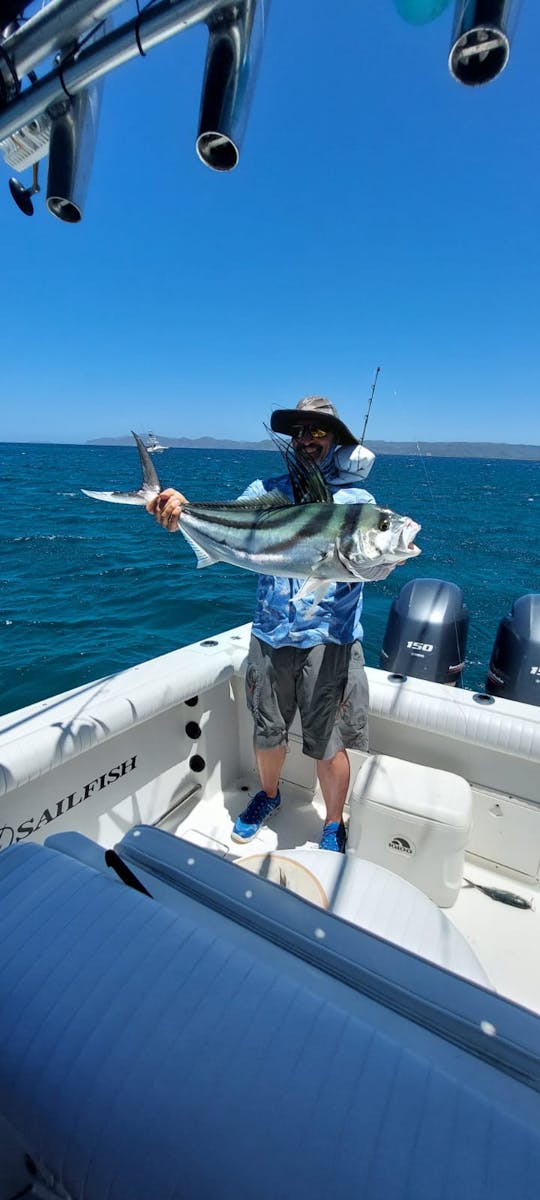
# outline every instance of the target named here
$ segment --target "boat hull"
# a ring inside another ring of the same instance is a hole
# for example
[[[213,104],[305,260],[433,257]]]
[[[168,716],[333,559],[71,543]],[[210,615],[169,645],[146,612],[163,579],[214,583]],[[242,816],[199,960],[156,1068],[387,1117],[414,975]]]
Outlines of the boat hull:
[[[316,849],[324,810],[313,761],[302,753],[301,727],[294,721],[281,784],[284,801],[278,820],[246,847],[231,842],[232,825],[256,779],[244,678],[251,627],[245,625],[4,717],[0,722],[2,957],[0,988],[4,1053],[0,1065],[0,1200],[8,1200],[29,1185],[28,1155],[41,1183],[89,1200],[114,1187],[115,1199],[144,1200],[155,1195],[263,1197],[291,1193],[318,1195],[350,1196],[360,1186],[368,1199],[390,1194],[397,1161],[409,1180],[406,1200],[441,1194],[440,1163],[452,1164],[456,1193],[467,1195],[467,1178],[459,1179],[462,1139],[467,1136],[469,1166],[491,1200],[509,1194],[508,1163],[514,1192],[525,1195],[540,1161],[540,979],[537,965],[538,913],[527,900],[538,895],[540,709],[499,699],[491,703],[464,691],[369,669],[371,754],[351,751],[350,814],[364,769],[379,756],[391,756],[396,772],[397,808],[405,818],[405,775],[453,772],[470,787],[473,814],[464,867],[475,887],[463,886],[453,907],[442,910],[419,887],[366,857],[355,833],[346,858]],[[238,1116],[248,1104],[250,1112],[279,1108],[278,1126],[238,1154]],[[319,1152],[330,1124],[335,1131],[331,1189]],[[422,829],[440,837],[427,788]],[[480,885],[493,885],[522,904],[494,902]],[[133,876],[150,896],[124,886]],[[484,1139],[483,1126],[501,1134]]]

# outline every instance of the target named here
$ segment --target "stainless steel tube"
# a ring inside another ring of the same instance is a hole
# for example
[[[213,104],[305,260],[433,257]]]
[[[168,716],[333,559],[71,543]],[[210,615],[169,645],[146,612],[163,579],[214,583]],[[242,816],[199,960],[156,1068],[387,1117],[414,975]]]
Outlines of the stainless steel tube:
[[[122,0],[51,0],[48,4],[12,33],[2,44],[3,51],[12,65],[17,75],[21,78],[40,62],[49,57],[60,47],[73,43],[83,33],[87,31],[104,19],[113,9],[124,1]],[[0,58],[0,70],[6,71],[6,63]]]
[[[209,38],[199,120],[199,129],[196,146],[198,155],[205,164],[216,170],[227,171],[236,166],[247,120],[264,38],[266,19],[271,0],[244,0],[243,4],[237,4],[221,11],[209,21]]]
[[[481,85],[494,79],[505,67],[508,61],[510,50],[509,34],[514,25],[520,0],[457,0],[452,40],[449,58],[449,69],[454,78],[465,85]]]
[[[66,223],[76,223],[81,220],[94,157],[102,86],[101,82],[80,93],[72,100],[67,102],[66,111],[58,116],[52,123],[49,148],[46,201],[48,210],[55,216]]]
[[[158,4],[141,12],[136,18],[80,50],[76,59],[56,68],[7,104],[0,116],[0,142],[59,102],[66,100],[66,94],[73,96],[124,63],[140,54],[139,42],[145,52],[161,42],[200,22],[206,22],[216,11],[229,5],[229,0],[162,0]]]

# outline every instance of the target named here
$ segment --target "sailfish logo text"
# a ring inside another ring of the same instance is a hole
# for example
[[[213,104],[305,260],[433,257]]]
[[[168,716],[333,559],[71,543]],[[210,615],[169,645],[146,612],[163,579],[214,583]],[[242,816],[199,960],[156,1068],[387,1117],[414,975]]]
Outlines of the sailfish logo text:
[[[106,788],[136,768],[137,754],[114,766],[99,776],[84,784],[80,791],[75,791],[64,797],[50,807],[44,809],[38,818],[31,816],[23,820],[16,829],[6,825],[0,828],[0,851],[15,843],[20,842],[66,814],[72,809],[87,800],[90,795]]]

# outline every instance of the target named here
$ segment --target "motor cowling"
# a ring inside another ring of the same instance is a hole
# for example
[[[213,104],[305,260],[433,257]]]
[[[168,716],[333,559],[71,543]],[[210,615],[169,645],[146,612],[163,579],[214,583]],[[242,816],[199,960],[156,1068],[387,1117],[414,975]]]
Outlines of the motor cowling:
[[[531,593],[518,598],[500,622],[493,648],[486,681],[486,690],[492,695],[540,706],[540,594]]]
[[[390,611],[380,657],[380,666],[396,674],[407,675],[441,683],[454,685],[460,678],[464,665],[469,619],[468,610],[464,602],[462,589],[453,583],[437,579],[417,579],[405,585],[394,600]]]

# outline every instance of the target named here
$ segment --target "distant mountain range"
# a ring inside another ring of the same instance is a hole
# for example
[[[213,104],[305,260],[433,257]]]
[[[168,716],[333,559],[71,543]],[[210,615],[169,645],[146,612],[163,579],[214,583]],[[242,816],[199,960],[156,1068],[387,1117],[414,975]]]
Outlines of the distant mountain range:
[[[437,457],[469,458],[540,461],[540,445],[464,442],[397,442],[370,440],[366,443],[376,455],[398,455],[415,456],[419,454]],[[177,438],[158,435],[159,442],[171,448],[202,449],[214,450],[219,449],[230,450],[275,451],[276,447],[270,438],[255,442],[202,437],[197,439]],[[85,444],[100,446],[133,446],[133,438],[129,435],[112,438],[91,439]]]

